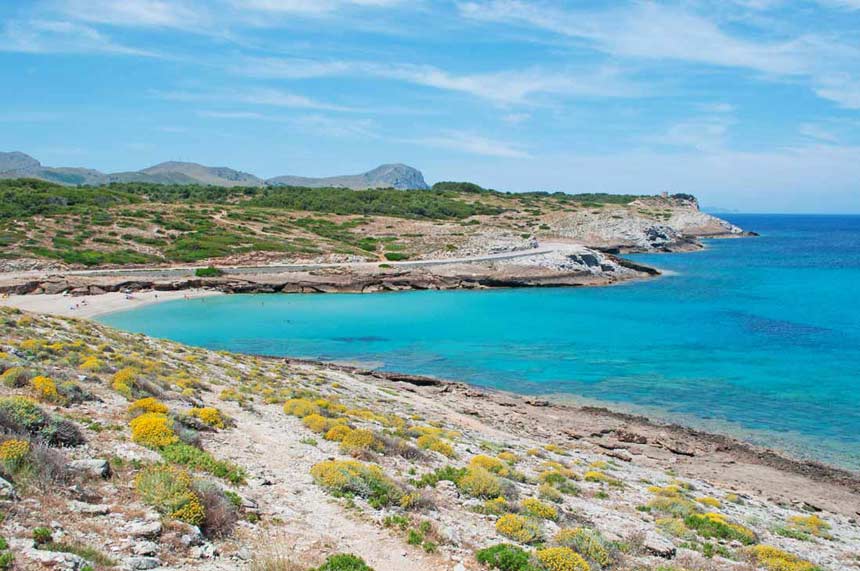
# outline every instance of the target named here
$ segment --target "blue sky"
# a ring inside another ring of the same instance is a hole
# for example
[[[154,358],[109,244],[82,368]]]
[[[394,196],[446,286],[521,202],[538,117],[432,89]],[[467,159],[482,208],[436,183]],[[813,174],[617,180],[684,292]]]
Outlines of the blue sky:
[[[696,0],[666,2],[499,0],[443,1],[417,0],[7,0],[0,4],[0,150],[22,150],[52,166],[87,166],[106,171],[133,170],[166,160],[184,160],[241,169],[266,177],[287,174],[319,176],[365,171],[384,162],[403,162],[421,169],[428,180],[468,180],[503,190],[559,190],[569,192],[691,192],[704,204],[747,211],[860,212],[860,0]]]

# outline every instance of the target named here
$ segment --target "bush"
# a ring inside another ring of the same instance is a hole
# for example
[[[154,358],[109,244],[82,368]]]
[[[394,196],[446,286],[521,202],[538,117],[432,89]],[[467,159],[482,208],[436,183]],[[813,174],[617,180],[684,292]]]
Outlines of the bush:
[[[52,541],[52,532],[50,528],[44,527],[38,527],[33,529],[32,534],[34,542],[37,546],[40,546],[48,543]]]
[[[26,461],[30,451],[30,444],[28,440],[14,439],[10,439],[0,443],[0,461],[2,461],[4,469],[7,473],[15,474]]]
[[[128,412],[132,414],[139,413],[156,413],[166,415],[168,412],[168,407],[157,399],[153,397],[145,397],[147,398],[138,399],[128,406]]]
[[[366,564],[364,560],[357,556],[350,554],[336,554],[328,557],[323,565],[319,566],[315,571],[374,571],[371,567]]]
[[[404,492],[392,481],[386,477],[379,466],[352,460],[328,460],[315,464],[311,469],[311,473],[316,483],[320,485],[336,496],[358,496],[367,499],[372,507],[378,508],[399,502]]]
[[[182,469],[167,465],[159,464],[144,468],[137,476],[135,480],[135,486],[145,503],[152,506],[161,513],[193,525],[201,525],[205,520],[205,509],[199,498],[192,488],[192,479],[189,473]]]
[[[554,542],[560,546],[567,547],[572,549],[584,558],[591,563],[601,567],[606,567],[611,563],[610,546],[597,531],[591,530],[584,528],[576,528],[574,529],[563,529],[558,532],[554,538]]]
[[[759,566],[771,571],[822,571],[821,568],[812,563],[772,546],[760,545],[748,548],[746,554]]]
[[[578,554],[571,549],[566,547],[550,547],[537,550],[535,554],[536,558],[546,571],[590,571],[590,567],[586,561]]]
[[[169,418],[164,414],[152,412],[147,412],[133,419],[130,423],[133,441],[146,447],[158,449],[178,442],[178,438],[174,432]]]
[[[131,367],[126,367],[113,374],[111,385],[114,390],[129,399],[132,398],[137,373],[135,369]]]
[[[457,483],[459,489],[471,497],[488,499],[497,497],[503,495],[503,491],[501,483],[498,478],[484,468],[473,466],[468,468],[465,474],[461,477]]]
[[[600,483],[604,483],[616,487],[620,487],[624,484],[619,480],[599,471],[592,470],[586,472],[584,475],[584,479],[589,482]]]
[[[44,376],[37,376],[30,380],[30,384],[38,399],[42,401],[51,402],[56,402],[60,400],[60,396],[57,389],[56,383],[48,377]]]
[[[232,532],[239,518],[237,505],[231,499],[219,486],[209,482],[197,481],[193,486],[195,492],[204,508],[205,518],[200,527],[205,536],[211,538],[221,538],[229,536]]]
[[[25,397],[13,396],[0,398],[0,427],[10,434],[27,434],[34,438],[54,446],[77,446],[86,442],[77,426],[68,420],[52,416],[43,411],[34,401]]]
[[[325,439],[330,441],[341,442],[352,430],[348,425],[344,424],[339,424],[332,427],[328,430],[324,436]]]
[[[715,538],[731,540],[736,540],[748,546],[756,541],[756,536],[753,531],[741,525],[729,522],[726,517],[720,514],[710,512],[703,514],[692,514],[684,518],[684,524],[689,528],[694,530],[701,536],[707,538]]]
[[[211,454],[194,446],[181,442],[176,442],[162,448],[160,452],[163,458],[168,461],[183,465],[195,470],[204,471],[235,484],[244,483],[246,476],[245,471],[240,467],[228,462],[215,459]]]
[[[467,469],[463,468],[458,468],[448,465],[429,473],[423,475],[412,483],[417,487],[423,487],[434,486],[440,481],[445,480],[450,481],[459,486],[460,481],[467,474]]]
[[[831,526],[817,515],[801,516],[791,516],[788,520],[788,524],[789,528],[800,532],[810,534],[817,537],[829,538],[827,531]]]
[[[29,382],[31,375],[29,371],[22,367],[11,367],[3,372],[0,376],[0,381],[6,386],[12,388],[20,388],[26,386]]]
[[[319,413],[319,407],[308,399],[300,398],[294,398],[286,401],[283,406],[284,412],[289,415],[296,416],[302,418],[311,414]]]
[[[434,435],[426,434],[419,437],[416,441],[417,446],[422,449],[435,451],[449,458],[453,458],[455,455],[455,451],[451,445]]]
[[[476,558],[478,562],[492,569],[497,569],[501,571],[530,571],[533,569],[530,563],[530,557],[528,552],[517,546],[503,543],[499,544],[480,550],[476,554]]]
[[[218,429],[224,429],[226,425],[225,419],[221,412],[215,407],[206,407],[196,408],[189,409],[188,414],[193,417],[198,419],[209,426]]]
[[[526,515],[541,519],[555,520],[559,517],[556,508],[537,499],[533,498],[527,498],[521,502],[521,506],[522,510]]]
[[[522,543],[532,543],[541,540],[542,533],[538,523],[525,517],[510,513],[504,515],[498,519],[495,526],[498,533],[515,541]]]
[[[223,271],[213,266],[209,266],[202,268],[197,268],[195,271],[195,277],[221,277],[224,273]]]
[[[341,452],[351,454],[368,451],[376,447],[377,442],[371,430],[357,429],[349,432],[342,440],[340,446]]]

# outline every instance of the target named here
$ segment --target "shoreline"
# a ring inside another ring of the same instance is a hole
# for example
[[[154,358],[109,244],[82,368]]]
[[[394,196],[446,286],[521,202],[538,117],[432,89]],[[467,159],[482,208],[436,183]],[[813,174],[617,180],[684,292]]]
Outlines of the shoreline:
[[[790,503],[842,512],[854,516],[860,515],[860,502],[855,505],[846,496],[841,504],[837,492],[821,494],[811,483],[842,490],[849,496],[860,495],[860,473],[821,461],[799,458],[786,451],[757,445],[728,434],[703,430],[668,420],[633,413],[600,401],[593,403],[566,402],[552,397],[532,396],[473,385],[459,381],[419,375],[373,370],[364,367],[316,360],[264,355],[254,355],[291,364],[339,371],[374,381],[391,383],[408,391],[428,392],[453,400],[451,407],[465,409],[467,415],[482,418],[493,417],[492,409],[505,411],[498,419],[511,432],[521,429],[522,422],[509,425],[512,410],[532,421],[532,430],[538,434],[546,432],[545,427],[557,423],[574,424],[576,428],[561,428],[560,432],[565,438],[589,442],[602,451],[623,461],[630,461],[631,454],[644,455],[683,469],[694,477],[718,479],[740,490],[752,484]],[[105,314],[183,298],[194,299],[217,295],[222,292],[207,290],[135,293],[130,301],[120,292],[87,297],[90,301],[82,308],[72,311],[69,304],[80,298],[60,295],[20,295],[0,299],[0,304],[28,311],[90,320]]]

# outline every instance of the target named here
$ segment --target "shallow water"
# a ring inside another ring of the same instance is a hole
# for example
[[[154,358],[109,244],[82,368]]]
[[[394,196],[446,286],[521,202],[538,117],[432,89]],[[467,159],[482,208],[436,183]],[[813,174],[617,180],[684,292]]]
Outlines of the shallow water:
[[[100,320],[112,326],[211,348],[342,361],[364,361],[388,370],[434,375],[522,393],[573,395],[732,434],[797,454],[860,470],[860,216],[735,216],[732,221],[763,234],[761,238],[710,241],[708,250],[691,254],[641,255],[635,259],[672,271],[660,279],[603,288],[427,292],[363,295],[248,295],[174,301],[105,316]]]

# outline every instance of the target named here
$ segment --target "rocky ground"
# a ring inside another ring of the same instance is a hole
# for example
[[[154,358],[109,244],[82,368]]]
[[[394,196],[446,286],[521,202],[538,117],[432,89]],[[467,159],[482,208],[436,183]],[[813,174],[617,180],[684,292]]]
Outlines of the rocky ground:
[[[798,571],[860,569],[860,477],[815,464],[800,463],[726,439],[596,409],[571,407],[429,379],[372,373],[341,367],[208,351],[116,331],[89,322],[2,309],[0,347],[0,459],[2,506],[0,565],[23,569],[197,569],[308,570],[336,554],[354,554],[378,571],[489,569],[479,559],[512,569],[549,571],[618,570],[735,570]],[[321,569],[357,569],[330,562]]]

